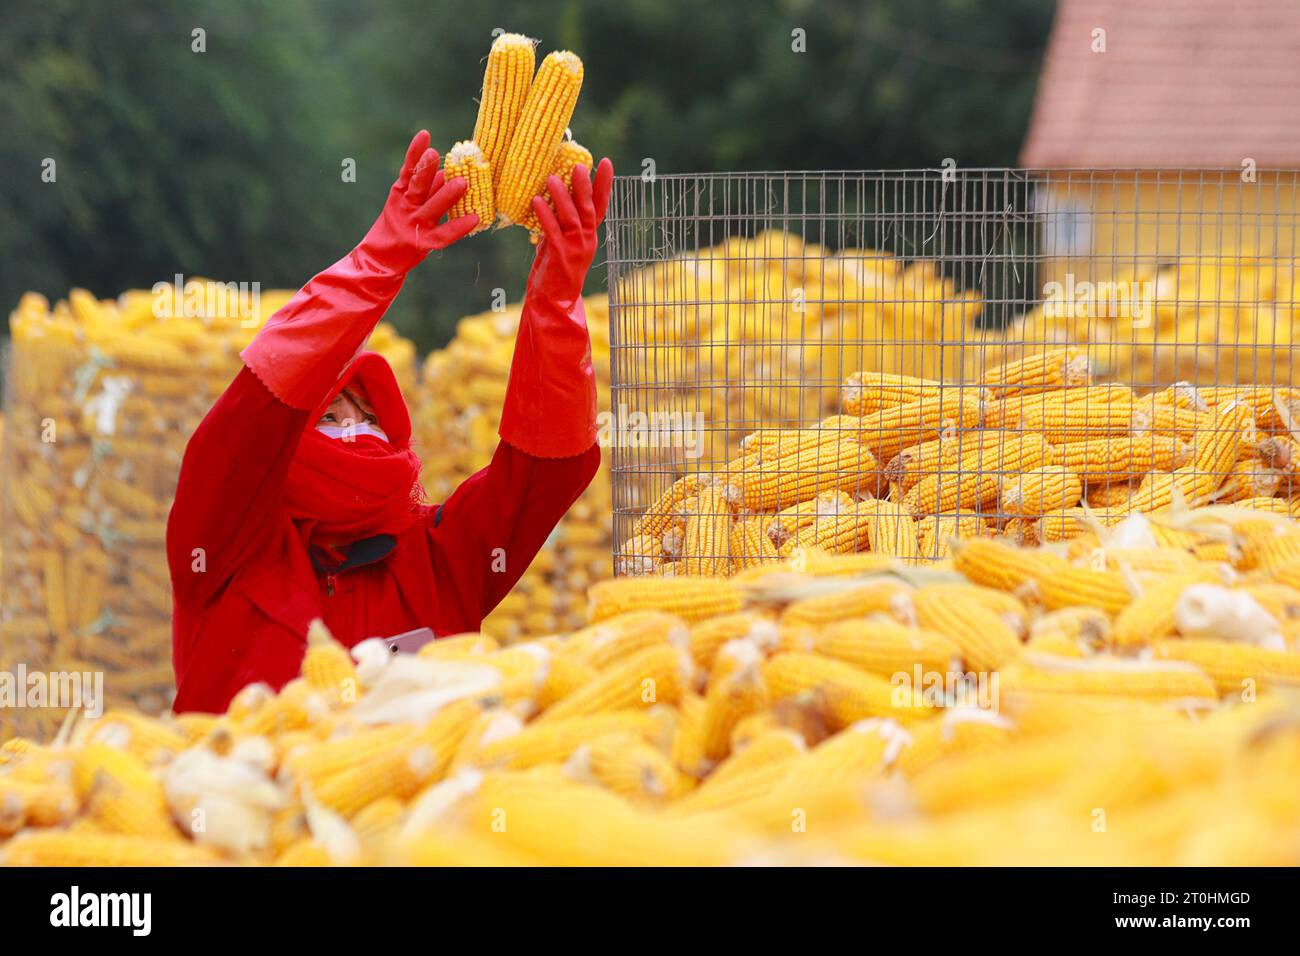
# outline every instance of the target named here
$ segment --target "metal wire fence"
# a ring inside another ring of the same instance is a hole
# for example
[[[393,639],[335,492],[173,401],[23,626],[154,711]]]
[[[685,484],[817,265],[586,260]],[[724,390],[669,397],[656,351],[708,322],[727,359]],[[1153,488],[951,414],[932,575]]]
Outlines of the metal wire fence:
[[[1134,510],[1163,516],[1193,505],[1222,502],[1287,513],[1293,489],[1291,414],[1297,354],[1297,171],[951,170],[745,173],[620,178],[607,217],[612,389],[607,441],[611,450],[617,573],[730,573],[809,544],[840,551],[880,550],[919,560],[944,556],[954,535],[1002,534],[1027,543],[1068,539],[1115,523]]]

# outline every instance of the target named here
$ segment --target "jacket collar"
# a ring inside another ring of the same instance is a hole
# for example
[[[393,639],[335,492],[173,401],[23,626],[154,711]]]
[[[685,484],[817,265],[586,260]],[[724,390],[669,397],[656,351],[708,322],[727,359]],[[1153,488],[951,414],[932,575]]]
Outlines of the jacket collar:
[[[384,559],[393,551],[396,545],[396,537],[388,534],[380,534],[358,540],[347,547],[346,558],[342,563],[326,562],[314,547],[309,550],[309,555],[314,568],[320,574],[335,575],[352,568],[375,563]]]

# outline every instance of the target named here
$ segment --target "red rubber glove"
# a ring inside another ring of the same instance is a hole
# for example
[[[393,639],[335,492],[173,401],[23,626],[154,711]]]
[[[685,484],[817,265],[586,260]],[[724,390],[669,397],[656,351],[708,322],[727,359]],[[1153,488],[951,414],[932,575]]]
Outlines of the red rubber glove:
[[[587,168],[581,164],[574,168],[572,193],[552,174],[546,183],[555,206],[554,212],[540,196],[532,202],[543,232],[529,277],[499,430],[502,440],[533,457],[554,458],[576,456],[590,449],[596,440],[597,392],[581,291],[596,251],[598,227],[604,218],[612,188],[613,166],[606,158],[597,167],[594,188]]]
[[[240,357],[276,397],[290,407],[313,410],[339,381],[400,289],[407,272],[422,261],[431,250],[444,248],[468,234],[479,221],[473,214],[438,224],[467,188],[463,177],[444,182],[437,151],[429,148],[429,133],[422,130],[412,139],[400,173],[379,217],[353,252],[313,278],[287,304],[274,314]]]

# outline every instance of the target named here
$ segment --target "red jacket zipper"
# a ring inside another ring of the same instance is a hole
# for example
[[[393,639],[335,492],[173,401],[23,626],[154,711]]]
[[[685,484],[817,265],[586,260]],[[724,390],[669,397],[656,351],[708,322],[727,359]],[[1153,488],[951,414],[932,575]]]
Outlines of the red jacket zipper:
[[[326,596],[333,596],[335,591],[335,575],[331,573],[326,575]]]

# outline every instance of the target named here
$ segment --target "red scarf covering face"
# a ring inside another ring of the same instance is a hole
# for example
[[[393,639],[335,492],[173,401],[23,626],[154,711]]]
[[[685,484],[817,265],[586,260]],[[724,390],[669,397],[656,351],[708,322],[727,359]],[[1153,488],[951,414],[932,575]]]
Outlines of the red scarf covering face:
[[[420,521],[423,491],[418,479],[420,462],[410,448],[410,418],[392,370],[385,359],[374,352],[362,353],[329,397],[315,411],[292,460],[287,478],[286,505],[307,546],[346,543],[379,534],[398,535]],[[364,393],[389,441],[370,435],[356,435],[352,441],[329,437],[314,428],[332,401],[347,386]]]

